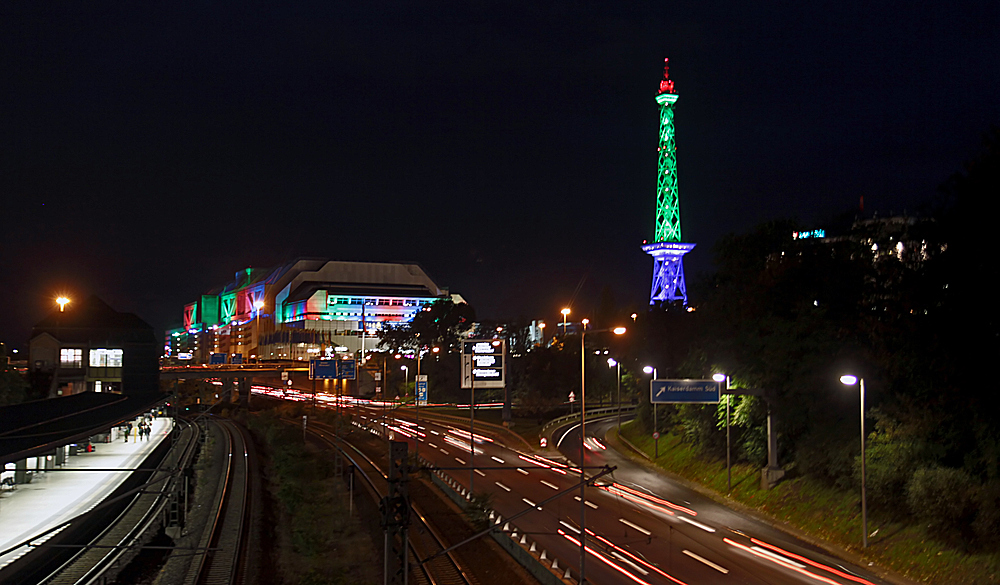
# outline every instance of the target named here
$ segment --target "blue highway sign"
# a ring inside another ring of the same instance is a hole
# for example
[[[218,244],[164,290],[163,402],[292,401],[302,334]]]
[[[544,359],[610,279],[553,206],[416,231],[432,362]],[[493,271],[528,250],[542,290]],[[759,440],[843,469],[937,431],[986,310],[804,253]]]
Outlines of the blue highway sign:
[[[720,399],[720,384],[712,380],[700,380],[683,379],[679,380],[651,380],[651,403],[718,403]]]

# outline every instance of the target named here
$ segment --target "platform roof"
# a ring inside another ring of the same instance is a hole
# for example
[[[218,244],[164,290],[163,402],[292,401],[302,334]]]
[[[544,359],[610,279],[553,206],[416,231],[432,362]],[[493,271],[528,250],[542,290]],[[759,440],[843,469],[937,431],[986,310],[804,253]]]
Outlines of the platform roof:
[[[25,458],[45,454],[60,446],[84,440],[93,435],[105,432],[117,424],[146,412],[166,400],[167,396],[159,392],[126,395],[109,393],[85,392],[69,396],[40,400],[0,407],[0,455],[0,465]]]

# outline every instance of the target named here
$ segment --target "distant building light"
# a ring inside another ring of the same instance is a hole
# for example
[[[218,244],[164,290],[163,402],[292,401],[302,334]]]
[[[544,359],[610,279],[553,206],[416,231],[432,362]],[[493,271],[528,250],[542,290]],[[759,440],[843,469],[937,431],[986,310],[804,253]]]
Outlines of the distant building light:
[[[825,230],[819,229],[806,231],[793,232],[792,237],[797,240],[798,239],[821,238],[825,238]]]

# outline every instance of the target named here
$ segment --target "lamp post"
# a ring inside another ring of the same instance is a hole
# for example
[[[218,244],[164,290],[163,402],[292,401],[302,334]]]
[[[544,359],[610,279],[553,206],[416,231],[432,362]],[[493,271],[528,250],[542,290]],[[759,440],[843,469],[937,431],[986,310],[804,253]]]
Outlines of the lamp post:
[[[404,365],[402,365],[400,369],[404,371],[404,397],[408,392],[408,366]]]
[[[60,312],[64,312],[64,306],[72,301],[68,298],[63,296],[61,296],[57,298],[55,302],[59,305],[60,311]]]
[[[844,375],[839,378],[842,384],[850,386],[855,384],[859,384],[860,394],[860,404],[861,452],[862,456],[861,467],[861,496],[862,512],[863,532],[862,537],[863,548],[867,548],[868,540],[866,496],[866,466],[864,413],[865,395],[865,391],[864,380],[853,375]]]
[[[540,345],[544,347],[545,343],[545,339],[544,330],[546,326],[547,325],[543,322],[539,322],[538,326],[540,333]]]
[[[255,334],[254,339],[257,351],[257,361],[260,362],[261,348],[259,326],[259,318],[261,309],[264,307],[264,302],[261,298],[254,302],[254,308],[256,309],[255,322]]]
[[[563,336],[567,335],[566,334],[567,322],[567,317],[571,312],[570,308],[564,308],[560,311],[563,317]]]
[[[654,423],[654,460],[658,458],[658,437],[659,439],[658,426],[656,403],[652,403]],[[657,368],[650,366],[645,366],[642,371],[647,374],[652,374],[652,380],[657,380]]]
[[[579,463],[581,479],[580,488],[580,573],[579,585],[585,584],[586,533],[585,516],[586,511],[585,488],[586,487],[584,465],[585,441],[585,363],[586,356],[585,339],[587,334],[611,331],[616,335],[623,335],[626,331],[626,327],[616,327],[612,329],[605,329],[589,331],[584,328],[581,334],[581,382],[580,405],[581,420],[580,459]],[[569,309],[564,309],[564,317]]]
[[[731,492],[731,462],[730,455],[731,451],[730,432],[730,408],[731,394],[726,394],[726,442],[727,446],[726,453],[727,483],[727,492]],[[721,373],[717,373],[713,375],[713,380],[719,383],[726,382],[726,389],[729,390],[729,377]]]
[[[613,358],[609,358],[607,360],[609,367],[617,367],[617,413],[618,431],[620,434],[621,422],[621,382],[620,363]]]

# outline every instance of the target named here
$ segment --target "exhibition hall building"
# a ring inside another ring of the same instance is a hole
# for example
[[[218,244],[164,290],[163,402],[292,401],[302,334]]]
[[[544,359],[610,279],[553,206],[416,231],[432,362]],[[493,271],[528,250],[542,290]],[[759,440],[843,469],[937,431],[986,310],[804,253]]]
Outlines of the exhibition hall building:
[[[247,268],[236,273],[234,280],[208,292],[184,307],[182,327],[167,332],[163,360],[170,365],[236,364],[277,360],[294,360],[362,354],[374,348],[383,328],[410,322],[422,308],[439,300],[466,301],[436,284],[416,263],[348,262],[304,257],[274,269]]]

